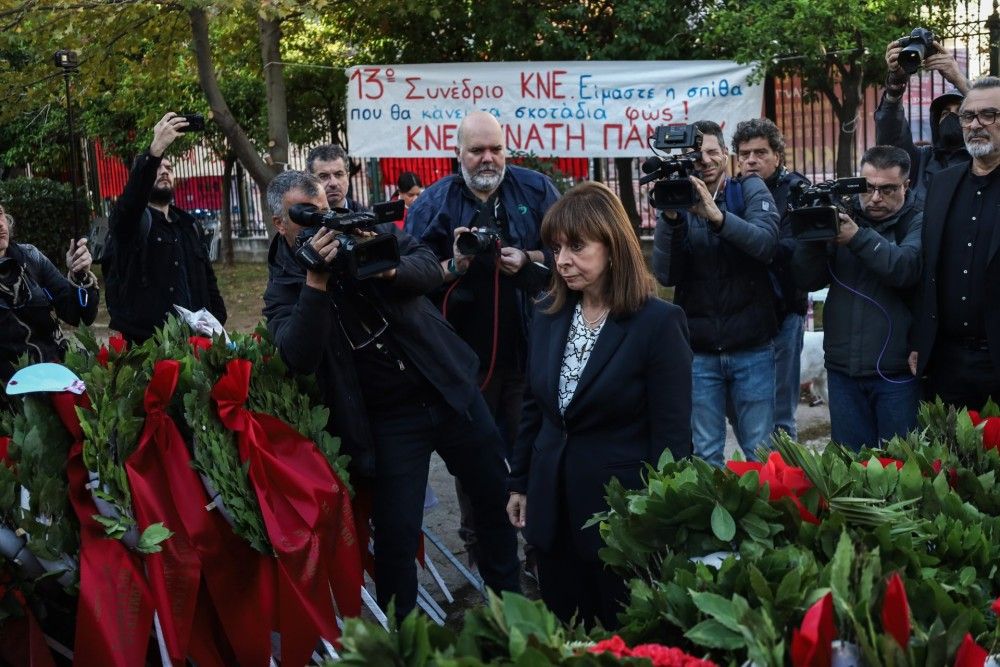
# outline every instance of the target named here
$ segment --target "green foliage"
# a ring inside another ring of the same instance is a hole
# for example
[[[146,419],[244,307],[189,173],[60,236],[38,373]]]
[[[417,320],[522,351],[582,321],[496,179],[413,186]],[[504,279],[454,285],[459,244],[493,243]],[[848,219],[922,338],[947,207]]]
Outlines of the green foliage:
[[[68,247],[68,241],[73,233],[73,203],[71,186],[44,178],[18,178],[0,182],[0,202],[6,211],[15,221],[13,236],[17,242],[34,245],[59,268],[64,269],[64,256]],[[85,213],[82,209],[86,206],[85,196],[80,196],[81,220]]]

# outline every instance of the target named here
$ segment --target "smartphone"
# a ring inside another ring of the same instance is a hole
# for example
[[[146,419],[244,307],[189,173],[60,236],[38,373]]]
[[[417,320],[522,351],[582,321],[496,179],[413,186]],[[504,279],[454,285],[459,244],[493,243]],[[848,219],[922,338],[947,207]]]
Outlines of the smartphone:
[[[189,123],[186,127],[180,130],[182,132],[201,132],[205,130],[205,119],[203,115],[199,114],[183,114],[182,117]]]

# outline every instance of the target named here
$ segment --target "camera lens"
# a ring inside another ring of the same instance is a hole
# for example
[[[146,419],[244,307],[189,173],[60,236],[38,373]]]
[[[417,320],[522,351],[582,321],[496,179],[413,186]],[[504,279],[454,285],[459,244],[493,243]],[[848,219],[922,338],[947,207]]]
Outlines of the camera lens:
[[[924,44],[918,43],[907,45],[902,49],[898,57],[898,62],[902,70],[908,74],[914,74],[920,66],[925,56],[926,48]]]

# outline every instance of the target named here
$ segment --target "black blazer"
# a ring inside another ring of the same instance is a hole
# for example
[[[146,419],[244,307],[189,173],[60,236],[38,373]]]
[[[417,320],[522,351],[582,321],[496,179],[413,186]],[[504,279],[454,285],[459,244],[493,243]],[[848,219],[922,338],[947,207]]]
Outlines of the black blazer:
[[[916,311],[912,341],[918,353],[918,377],[924,374],[934,346],[939,324],[937,275],[943,231],[959,182],[970,167],[967,163],[948,168],[932,175],[928,185],[924,215],[922,246],[924,270],[921,285],[920,307]],[[1000,245],[1000,233],[993,233],[989,250],[984,300],[988,304],[1000,303],[1000,263],[997,256]],[[1000,308],[988,307],[984,315],[986,334],[994,367],[1000,369]],[[990,219],[990,223],[1000,220],[1000,211]]]
[[[604,486],[615,476],[629,488],[641,487],[642,462],[656,463],[664,449],[670,448],[676,458],[691,455],[692,356],[686,318],[680,307],[652,297],[641,310],[631,315],[607,318],[564,416],[559,412],[557,395],[560,369],[576,299],[569,300],[562,310],[552,315],[543,313],[546,303],[538,304],[531,326],[527,374],[528,387],[520,431],[513,456],[508,490],[527,494],[526,541],[545,551],[553,549],[560,512],[567,512],[570,525],[578,529],[595,513],[606,510]],[[575,549],[585,558],[595,558],[601,542],[596,526],[583,531],[574,531]]]

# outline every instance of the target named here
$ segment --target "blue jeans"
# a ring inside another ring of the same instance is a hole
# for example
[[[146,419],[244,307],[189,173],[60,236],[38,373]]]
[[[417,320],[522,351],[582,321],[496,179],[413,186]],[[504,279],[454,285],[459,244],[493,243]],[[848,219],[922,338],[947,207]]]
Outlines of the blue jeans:
[[[831,421],[831,439],[858,452],[864,444],[874,448],[881,442],[906,433],[916,427],[916,416],[920,395],[920,384],[909,374],[887,376],[892,380],[909,380],[904,382],[889,382],[878,376],[855,378],[840,372],[828,369],[829,408]]]
[[[735,429],[738,441],[746,457],[752,458],[757,447],[768,442],[774,426],[775,362],[774,345],[770,342],[762,346],[744,351],[715,354],[695,353],[693,361],[692,423],[694,454],[717,466],[723,465],[726,436],[725,422],[727,401],[732,405],[736,418]]]
[[[796,418],[795,417],[800,395],[800,376],[801,356],[803,344],[804,316],[794,313],[790,313],[785,316],[778,333],[774,340],[775,352],[775,420],[774,431],[785,430],[793,440],[797,438]]]

